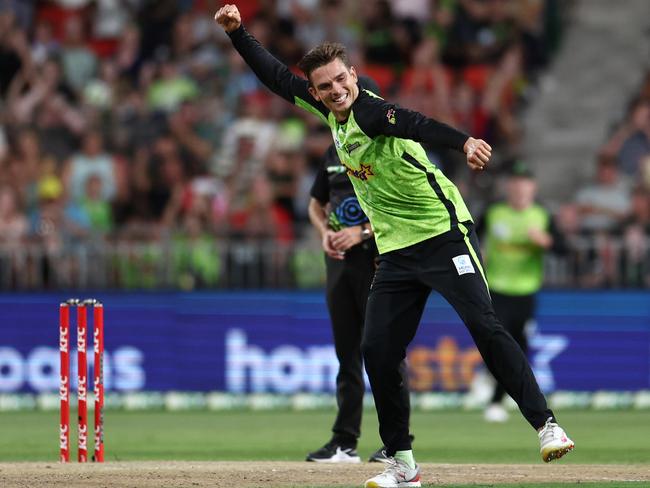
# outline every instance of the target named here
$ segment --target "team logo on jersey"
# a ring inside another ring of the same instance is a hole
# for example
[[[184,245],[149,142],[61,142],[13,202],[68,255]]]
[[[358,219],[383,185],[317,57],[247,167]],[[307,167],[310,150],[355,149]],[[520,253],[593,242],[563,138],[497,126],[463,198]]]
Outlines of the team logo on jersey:
[[[346,145],[345,148],[345,149],[349,156],[352,152],[353,151],[361,146],[361,143],[357,142],[354,142],[356,143]]]
[[[355,196],[350,196],[341,201],[338,205],[335,210],[330,213],[329,218],[329,225],[333,230],[337,231],[344,227],[348,227],[368,222],[368,219],[361,208],[360,204]]]
[[[346,171],[348,175],[359,179],[363,181],[367,181],[370,176],[375,176],[370,165],[360,164],[360,168],[358,170],[350,167],[346,165],[343,161],[341,164],[346,167]]]
[[[395,109],[392,108],[387,111],[386,116],[387,119],[390,124],[395,125],[396,123],[396,118]]]

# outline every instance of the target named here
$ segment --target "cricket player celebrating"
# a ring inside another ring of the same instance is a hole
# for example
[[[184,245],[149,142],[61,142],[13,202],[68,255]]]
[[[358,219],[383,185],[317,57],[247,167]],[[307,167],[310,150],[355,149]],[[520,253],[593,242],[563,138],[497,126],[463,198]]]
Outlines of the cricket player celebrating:
[[[367,90],[360,89],[356,71],[350,64],[344,46],[326,42],[310,50],[298,64],[309,80],[301,79],[264,49],[245,29],[236,5],[225,5],[215,15],[215,21],[225,29],[235,48],[261,81],[273,92],[319,117],[331,130],[338,155],[351,181],[360,204],[371,224],[379,253],[378,266],[368,299],[362,343],[363,358],[371,385],[379,421],[379,431],[389,459],[384,472],[366,481],[365,488],[421,487],[419,468],[414,459],[409,430],[410,405],[408,389],[400,372],[400,365],[415,334],[429,294],[434,288],[454,307],[471,334],[489,370],[518,405],[525,418],[538,433],[543,461],[560,458],[575,446],[557,422],[537,384],[525,354],[495,316],[484,275],[472,218],[456,186],[428,158],[420,142],[444,146],[463,152],[470,168],[481,171],[490,160],[491,148],[487,143],[420,114],[389,103]]]

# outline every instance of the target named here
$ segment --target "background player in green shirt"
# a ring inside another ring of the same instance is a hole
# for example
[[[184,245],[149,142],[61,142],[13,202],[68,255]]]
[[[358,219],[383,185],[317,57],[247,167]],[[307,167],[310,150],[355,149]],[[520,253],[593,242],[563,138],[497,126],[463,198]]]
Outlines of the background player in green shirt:
[[[409,429],[410,406],[408,388],[400,373],[400,365],[415,334],[428,297],[432,289],[441,293],[457,311],[473,337],[489,370],[517,403],[527,420],[538,432],[542,457],[546,461],[561,457],[575,446],[556,423],[522,350],[499,322],[494,312],[480,261],[478,244],[470,214],[457,188],[428,158],[420,142],[445,146],[465,153],[470,169],[483,169],[489,160],[492,150],[488,144],[418,113],[398,107],[359,87],[356,70],[350,65],[344,46],[325,42],[305,55],[299,65],[309,80],[298,77],[260,45],[245,29],[236,5],[225,5],[214,16],[228,34],[235,48],[261,81],[276,94],[314,114],[329,126],[340,159],[353,185],[360,204],[370,221],[380,255],[366,310],[362,351],[378,414],[380,435],[390,458],[383,473],[366,481],[365,488],[420,487],[420,471],[414,460]]]
[[[494,309],[502,323],[526,354],[528,346],[525,326],[534,319],[536,296],[543,283],[544,257],[547,251],[562,252],[565,247],[563,238],[556,228],[549,212],[535,201],[536,185],[533,174],[524,162],[517,161],[509,168],[505,200],[489,205],[477,225],[477,232],[481,239],[485,262],[485,267]],[[485,412],[485,419],[490,422],[505,422],[509,415],[502,405],[505,389],[497,383],[490,404]]]

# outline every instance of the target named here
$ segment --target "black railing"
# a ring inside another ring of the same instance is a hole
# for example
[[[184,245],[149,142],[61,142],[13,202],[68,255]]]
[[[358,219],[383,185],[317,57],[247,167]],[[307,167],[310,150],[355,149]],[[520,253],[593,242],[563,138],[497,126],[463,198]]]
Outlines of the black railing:
[[[52,248],[36,243],[29,243],[13,246],[0,245],[0,290],[93,289],[254,289],[277,288],[316,288],[324,286],[325,277],[323,256],[318,239],[306,239],[289,244],[266,240],[242,240],[211,237],[193,241],[168,238],[144,241],[121,240],[77,242]],[[546,287],[555,288],[650,288],[650,238],[646,236],[641,242],[637,241],[633,246],[619,238],[571,239],[568,254],[561,256],[549,256],[546,262]]]

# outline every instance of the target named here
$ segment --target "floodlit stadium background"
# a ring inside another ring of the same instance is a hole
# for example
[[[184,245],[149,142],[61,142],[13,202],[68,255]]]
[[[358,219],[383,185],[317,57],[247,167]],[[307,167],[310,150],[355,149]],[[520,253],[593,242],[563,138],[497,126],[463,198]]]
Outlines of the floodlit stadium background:
[[[57,409],[58,369],[58,302],[70,297],[99,297],[106,305],[107,409],[144,409],[332,408],[336,363],[323,295],[324,267],[318,238],[306,219],[308,193],[319,158],[330,143],[330,133],[319,121],[269,94],[244,65],[212,18],[219,2],[170,0],[114,2],[60,1],[0,1],[0,411]],[[246,26],[278,57],[293,67],[306,49],[325,39],[344,41],[359,72],[374,77],[387,98],[485,138],[496,150],[491,170],[471,175],[459,157],[434,147],[427,148],[448,176],[459,185],[475,217],[502,191],[503,172],[514,159],[527,160],[538,176],[541,201],[551,210],[571,245],[568,255],[549,257],[536,327],[531,328],[531,360],[539,381],[556,408],[650,409],[650,93],[648,19],[645,2],[629,2],[613,7],[607,2],[535,0],[343,1],[239,2]],[[434,293],[409,356],[415,409],[479,408],[487,399],[480,358],[456,314]],[[615,180],[596,181],[597,162],[615,162]],[[603,205],[598,211],[586,207],[593,200]]]

